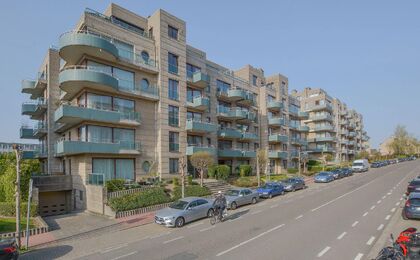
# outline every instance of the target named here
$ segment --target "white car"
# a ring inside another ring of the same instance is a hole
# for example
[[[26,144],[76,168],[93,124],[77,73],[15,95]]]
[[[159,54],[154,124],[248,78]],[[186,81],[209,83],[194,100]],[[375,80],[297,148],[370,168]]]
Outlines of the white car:
[[[369,170],[369,163],[367,159],[361,159],[353,161],[352,168],[355,172],[365,172]]]

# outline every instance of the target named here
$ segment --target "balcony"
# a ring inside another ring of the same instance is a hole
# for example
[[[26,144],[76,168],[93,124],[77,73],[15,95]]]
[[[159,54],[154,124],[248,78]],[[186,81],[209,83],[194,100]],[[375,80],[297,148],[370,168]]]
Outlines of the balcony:
[[[339,151],[343,154],[347,154],[348,152],[348,150],[346,149],[342,149]]]
[[[68,129],[76,125],[86,121],[99,122],[111,123],[132,126],[137,126],[141,124],[140,115],[138,112],[124,112],[82,107],[82,106],[61,105],[54,113],[54,119],[56,123],[60,123],[58,128],[55,130],[58,132],[63,132]]]
[[[64,59],[68,65],[75,65],[85,56],[90,56],[113,62],[117,61],[123,63],[128,66],[143,70],[150,73],[158,73],[157,63],[151,59],[143,57],[139,54],[135,53],[134,50],[130,50],[119,48],[119,44],[115,44],[117,40],[113,39],[108,36],[105,36],[95,32],[87,31],[77,31],[61,34],[59,41],[59,51],[60,57]]]
[[[348,154],[350,154],[354,155],[355,153],[355,151],[353,150],[348,150]]]
[[[23,139],[39,139],[46,135],[47,133],[47,128],[45,123],[44,122],[40,122],[34,127],[30,127],[22,126],[20,129],[20,138]]]
[[[190,85],[198,87],[202,89],[207,87],[210,83],[210,76],[201,72],[201,71],[194,72],[194,73],[190,71],[187,71],[187,81]]]
[[[348,125],[348,129],[353,130],[351,129],[355,129],[355,124],[352,123]]]
[[[269,136],[269,142],[274,143],[287,143],[289,138],[288,137],[287,135],[276,134],[272,134],[270,135]]]
[[[267,105],[267,109],[270,111],[278,112],[279,111],[284,108],[284,105],[282,101],[269,101]]]
[[[257,141],[259,138],[257,134],[249,132],[246,132],[242,133],[242,138],[241,138],[242,140],[251,141]]]
[[[38,188],[39,192],[46,192],[57,191],[72,190],[73,186],[72,185],[72,176],[70,175],[34,175],[31,177],[33,181],[33,185]]]
[[[237,139],[242,138],[242,134],[239,130],[230,128],[223,128],[218,131],[218,137],[224,139]]]
[[[214,132],[217,130],[217,126],[215,124],[211,123],[197,121],[191,120],[187,120],[186,125],[186,129],[188,132],[203,133],[207,133]]]
[[[306,146],[308,143],[305,139],[299,138],[291,138],[290,141],[291,144],[294,145],[302,146]]]
[[[346,111],[341,111],[340,114],[340,116],[346,116],[348,112]]]
[[[229,89],[227,95],[228,99],[231,101],[237,101],[242,100],[247,98],[247,92],[245,90],[239,89]]]
[[[134,142],[117,142],[113,143],[111,142],[107,143],[97,142],[73,141],[58,141],[55,146],[55,150],[56,156],[62,156],[82,154],[118,154],[133,155],[137,155],[141,153],[141,148],[140,143]]]
[[[269,126],[275,127],[274,126],[278,127],[283,126],[287,126],[287,122],[286,119],[279,117],[271,117],[273,118],[269,118],[268,121]]]
[[[217,114],[219,118],[221,118],[229,120],[234,120],[247,119],[249,115],[248,114],[249,112],[245,110],[243,110],[236,108],[229,108],[221,106],[219,106],[217,110]]]
[[[308,119],[309,114],[308,112],[300,111],[298,107],[294,106],[289,106],[289,115],[292,117],[298,118],[304,120]]]
[[[355,144],[355,142],[353,141],[349,141],[348,144],[350,146],[354,146]]]
[[[47,100],[40,98],[36,101],[32,102],[26,102],[22,104],[22,115],[26,115],[30,116],[31,119],[36,120],[40,120],[43,116],[43,115],[47,110]]]
[[[256,113],[250,111],[246,111],[245,118],[238,118],[239,121],[240,119],[240,123],[246,123],[257,122],[257,117]]]
[[[331,136],[325,137],[319,137],[308,139],[308,142],[312,143],[321,142],[336,142],[336,138]]]
[[[334,153],[335,151],[335,149],[330,147],[319,147],[315,148],[309,148],[309,152],[316,153]]]
[[[333,109],[332,105],[327,103],[325,104],[319,105],[315,105],[309,108],[308,110],[311,111],[319,111],[323,110],[332,111]]]
[[[193,102],[188,101],[187,103],[187,107],[189,108],[196,109],[202,111],[204,111],[208,109],[210,103],[209,98],[205,97],[199,97],[201,96],[197,97],[196,97],[191,100]]]
[[[349,123],[349,121],[347,120],[341,120],[340,123],[342,125],[348,125]]]
[[[20,138],[23,139],[39,139],[34,136],[34,129],[32,128],[30,128],[22,126],[20,129]]]
[[[244,150],[242,150],[242,157],[245,158],[255,158],[256,156],[256,151]]]
[[[36,80],[23,80],[21,84],[21,92],[24,93],[29,94],[32,96],[29,98],[34,99],[41,98],[43,95],[43,93],[47,86],[47,80],[44,73],[39,73],[39,74]]]
[[[242,151],[238,149],[233,149],[234,148],[230,149],[219,149],[218,152],[218,157],[230,157],[237,158],[242,157]]]
[[[288,157],[288,152],[284,151],[269,151],[268,154],[268,158],[273,159],[287,159]]]
[[[348,137],[352,138],[356,137],[356,132],[348,132]]]
[[[322,114],[324,115],[318,115],[310,116],[309,119],[311,121],[328,121],[332,122],[333,121],[333,117],[332,116],[327,114]]]
[[[309,114],[308,112],[300,111],[298,113],[298,118],[302,120],[307,120],[309,118]]]
[[[312,131],[316,131],[314,132],[322,131],[335,132],[335,130],[334,126],[330,125],[325,125],[321,126],[317,126],[314,128],[310,130]]]
[[[295,130],[301,132],[309,132],[310,128],[308,126],[304,125],[301,125],[297,126]]]
[[[254,94],[250,92],[247,92],[245,95],[244,99],[240,100],[237,101],[237,103],[242,105],[249,106],[256,105],[256,99]]]
[[[193,145],[188,145],[186,151],[186,155],[189,156],[197,152],[207,152],[213,155],[216,155],[216,149],[213,147],[209,147]]]
[[[47,158],[48,154],[48,152],[45,148],[43,149],[31,150],[27,150],[22,152],[22,159],[42,159]]]
[[[349,141],[345,140],[341,140],[340,143],[343,145],[348,145]]]

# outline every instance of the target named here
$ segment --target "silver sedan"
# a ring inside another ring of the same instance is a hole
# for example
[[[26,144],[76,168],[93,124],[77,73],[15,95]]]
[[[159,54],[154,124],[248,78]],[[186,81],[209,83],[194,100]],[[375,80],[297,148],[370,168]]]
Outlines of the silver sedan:
[[[199,219],[211,216],[213,213],[213,200],[204,198],[196,197],[186,197],[175,202],[168,207],[160,210],[156,212],[155,217],[155,223],[162,225],[170,227],[182,227],[186,223]]]
[[[242,188],[244,189],[237,188],[239,189],[231,189],[225,192],[225,196],[227,201],[227,205],[228,209],[230,209],[234,210],[239,206],[247,204],[253,204],[257,203],[259,198],[259,194],[257,192],[247,188]]]

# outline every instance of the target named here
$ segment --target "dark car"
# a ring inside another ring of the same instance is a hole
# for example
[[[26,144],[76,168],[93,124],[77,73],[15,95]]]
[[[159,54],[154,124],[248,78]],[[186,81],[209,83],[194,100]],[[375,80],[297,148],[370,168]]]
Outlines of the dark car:
[[[420,219],[420,192],[411,192],[406,202],[402,212],[402,217],[405,219]]]
[[[350,168],[341,168],[341,170],[344,174],[346,177],[354,175],[353,174],[353,170]]]
[[[379,162],[373,162],[371,165],[372,168],[377,168],[381,167],[381,163]]]
[[[274,182],[270,182],[272,183],[267,183],[263,186],[257,189],[257,191],[260,197],[268,198],[272,198],[274,196],[278,195],[282,195],[285,193],[284,186],[280,183]]]
[[[420,192],[420,180],[416,179],[412,179],[414,180],[410,181],[407,187],[406,195],[408,195],[413,192]]]
[[[295,191],[299,189],[303,189],[306,188],[306,185],[304,180],[300,178],[290,178],[282,182],[283,186],[284,186],[284,190],[289,192],[291,191]]]
[[[0,260],[7,260],[14,259],[12,260],[18,259],[19,254],[15,239],[11,239],[1,240],[0,238]]]
[[[340,179],[346,176],[345,175],[340,169],[334,169],[336,170],[332,170],[331,172],[333,175],[335,180],[336,179]]]

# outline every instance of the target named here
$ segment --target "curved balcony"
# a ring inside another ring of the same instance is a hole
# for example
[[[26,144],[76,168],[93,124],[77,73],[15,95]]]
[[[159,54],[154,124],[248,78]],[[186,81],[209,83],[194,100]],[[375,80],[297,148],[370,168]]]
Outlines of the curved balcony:
[[[203,111],[207,110],[210,104],[210,102],[209,98],[205,97],[196,97],[191,101],[193,102],[187,102],[187,107],[189,108],[196,109],[202,111]]]
[[[186,125],[186,129],[188,132],[195,133],[207,133],[214,132],[217,130],[217,126],[215,124],[211,123],[197,121],[191,120],[187,120]]]
[[[20,138],[23,139],[39,139],[46,135],[47,133],[47,127],[45,123],[43,122],[38,122],[38,124],[33,127],[23,126],[21,126],[20,131]]]
[[[274,126],[278,127],[283,126],[287,126],[286,119],[278,117],[272,117],[274,118],[269,118],[268,121],[269,126],[275,127]]]
[[[276,134],[273,134],[269,135],[269,142],[274,143],[287,143],[289,139],[287,135]]]
[[[296,127],[295,130],[301,132],[309,132],[310,128],[308,126],[304,125],[300,125]]]
[[[279,111],[284,108],[284,105],[282,101],[269,101],[267,104],[267,109],[270,111]]]
[[[287,159],[288,157],[288,152],[284,151],[269,151],[268,154],[268,158],[273,159]]]
[[[64,140],[56,143],[55,148],[55,152],[56,156],[61,156],[81,154],[86,154],[84,153],[93,154],[116,154],[137,155],[141,153],[141,148],[140,143],[134,142],[119,142],[111,143],[98,142],[76,141],[72,141]]]
[[[227,95],[229,100],[232,101],[237,101],[241,100],[246,99],[247,94],[245,90],[239,89],[229,89]]]
[[[56,123],[59,123],[55,131],[62,132],[76,125],[86,121],[101,122],[111,123],[124,125],[131,126],[137,126],[141,124],[140,118],[140,114],[136,112],[131,112],[129,113],[117,111],[105,110],[75,106],[67,105],[62,105],[54,112],[54,119]]]

